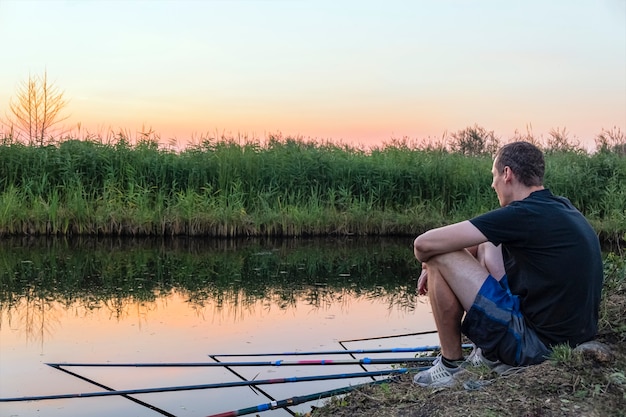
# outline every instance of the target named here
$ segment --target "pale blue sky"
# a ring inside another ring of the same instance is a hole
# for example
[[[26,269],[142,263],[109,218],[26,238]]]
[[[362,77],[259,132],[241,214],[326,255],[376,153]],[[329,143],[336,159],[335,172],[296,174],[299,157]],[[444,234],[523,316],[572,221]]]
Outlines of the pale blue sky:
[[[70,101],[67,123],[98,133],[124,128],[134,132],[149,125],[165,139],[175,136],[180,142],[206,132],[240,133],[262,138],[271,133],[372,144],[403,136],[415,139],[456,131],[477,123],[505,139],[531,125],[536,136],[546,136],[551,129],[568,129],[571,137],[590,142],[601,130],[616,126],[626,132],[626,0],[425,1],[279,0],[134,1],[108,0],[56,1],[0,0],[0,117],[5,115],[18,84],[31,74],[47,73]]]

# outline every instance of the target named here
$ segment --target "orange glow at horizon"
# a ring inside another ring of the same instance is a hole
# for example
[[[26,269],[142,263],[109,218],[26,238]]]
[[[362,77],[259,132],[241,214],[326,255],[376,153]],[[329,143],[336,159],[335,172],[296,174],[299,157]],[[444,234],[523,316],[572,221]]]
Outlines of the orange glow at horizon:
[[[46,41],[30,35],[5,45],[4,56],[13,57],[11,64],[0,67],[0,115],[5,114],[16,85],[28,75],[45,71],[69,99],[67,127],[80,138],[87,134],[106,137],[121,131],[133,135],[151,130],[165,144],[176,141],[180,147],[192,139],[207,136],[248,137],[262,140],[273,134],[356,145],[381,146],[392,139],[407,138],[414,141],[440,138],[474,125],[481,126],[506,142],[530,125],[535,139],[547,138],[553,129],[566,129],[570,139],[590,146],[602,129],[626,129],[626,9],[623,1],[561,3],[532,0],[521,3],[474,2],[471,7],[445,2],[403,2],[400,8],[383,1],[301,2],[203,2],[184,0],[155,2],[125,1],[112,8],[108,2],[71,2],[32,0],[1,2],[0,35],[9,40],[27,24],[46,34]],[[0,117],[0,130],[7,126]]]

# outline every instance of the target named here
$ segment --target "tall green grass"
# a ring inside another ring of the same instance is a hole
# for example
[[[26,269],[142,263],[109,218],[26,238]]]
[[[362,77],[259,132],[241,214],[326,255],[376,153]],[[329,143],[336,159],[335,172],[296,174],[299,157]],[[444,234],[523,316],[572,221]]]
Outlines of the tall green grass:
[[[467,218],[498,206],[497,199],[490,187],[492,159],[489,155],[470,156],[435,148],[410,146],[400,141],[369,151],[336,144],[272,138],[264,145],[251,141],[240,143],[228,139],[208,140],[179,152],[162,149],[154,141],[144,140],[133,144],[121,136],[108,143],[86,140],[66,140],[56,145],[32,146],[5,140],[0,144],[0,234],[67,235],[178,235],[232,237],[237,236],[292,236],[336,234],[383,235],[399,234],[412,235],[432,227]],[[613,239],[623,239],[626,228],[626,157],[607,151],[588,154],[574,149],[547,152],[546,185],[556,193],[567,196],[592,222],[598,232]]]

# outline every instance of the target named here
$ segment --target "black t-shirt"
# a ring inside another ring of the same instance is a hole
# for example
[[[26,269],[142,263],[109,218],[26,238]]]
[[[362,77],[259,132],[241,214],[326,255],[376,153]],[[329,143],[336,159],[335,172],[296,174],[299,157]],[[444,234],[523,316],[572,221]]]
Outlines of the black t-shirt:
[[[532,193],[523,200],[513,202],[506,206],[473,218],[469,221],[482,232],[489,241],[496,245],[502,244],[503,259],[511,292],[519,297],[521,309],[528,325],[534,329],[545,344],[550,347],[564,342],[573,346],[592,339],[597,332],[598,311],[603,280],[603,271],[601,251],[597,235],[582,214],[566,198],[555,196],[546,188]]]

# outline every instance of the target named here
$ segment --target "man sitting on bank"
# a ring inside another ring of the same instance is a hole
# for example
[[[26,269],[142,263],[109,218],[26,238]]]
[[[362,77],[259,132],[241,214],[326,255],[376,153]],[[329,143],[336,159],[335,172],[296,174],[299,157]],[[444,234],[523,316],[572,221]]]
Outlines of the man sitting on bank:
[[[465,366],[483,364],[493,368],[499,365],[522,366],[540,363],[546,359],[552,347],[558,344],[567,344],[573,347],[594,338],[597,330],[598,311],[603,280],[603,267],[598,237],[586,219],[566,198],[556,196],[543,186],[545,163],[542,151],[529,142],[514,142],[504,146],[496,153],[492,170],[493,186],[501,207],[466,221],[427,231],[414,240],[414,254],[423,267],[418,283],[418,294],[428,293],[441,345],[441,355],[430,369],[417,374],[413,381],[420,386],[448,386],[455,382],[454,378]],[[477,346],[467,360],[462,355],[461,332]]]

